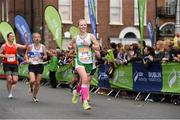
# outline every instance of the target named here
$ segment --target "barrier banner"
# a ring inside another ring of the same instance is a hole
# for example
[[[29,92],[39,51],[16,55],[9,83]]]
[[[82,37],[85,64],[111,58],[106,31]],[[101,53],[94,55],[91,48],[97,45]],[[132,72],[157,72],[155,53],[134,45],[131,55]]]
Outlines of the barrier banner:
[[[71,81],[73,77],[74,74],[72,72],[72,65],[70,64],[66,64],[68,65],[63,65],[59,67],[61,68],[57,70],[56,75],[56,79],[59,81],[63,82],[67,82],[67,83]]]
[[[24,77],[28,77],[28,72],[29,74],[28,68],[28,64],[20,64],[18,68],[19,68],[18,74],[20,75],[18,76]]]
[[[147,91],[156,92],[160,92],[162,88],[162,70],[161,63],[158,62],[154,62],[154,64],[153,62],[149,68],[145,68],[143,64],[141,63],[133,63],[133,81],[134,85],[133,86],[133,90],[138,91]]]
[[[49,64],[44,64],[44,70],[42,76],[43,79],[49,80]]]
[[[132,75],[132,64],[130,63],[127,65],[119,65],[115,70],[115,72],[114,72],[112,81],[110,81],[111,85],[111,88],[123,88],[127,89],[132,90],[133,86]]]
[[[176,93],[180,93],[180,64],[178,63],[165,63],[162,65],[163,73],[163,87],[162,92],[169,92]]]
[[[3,67],[4,66],[0,65],[0,75],[4,75]]]
[[[91,80],[91,83],[89,83],[93,86],[98,86],[98,71],[97,73],[98,69],[96,69],[96,71]]]
[[[112,89],[121,89],[138,91],[157,92],[159,92],[180,93],[180,67],[179,63],[163,63],[162,66],[160,62],[156,62],[151,64],[153,65],[148,69],[144,68],[143,64],[141,63],[132,63],[134,64],[129,63],[128,65],[120,65],[115,69],[113,78],[111,79],[110,80],[110,85]],[[56,73],[56,77],[59,82],[69,83],[72,80],[73,76],[72,69],[72,65],[67,64],[69,65],[66,65],[60,66]],[[23,77],[28,77],[28,64],[21,64],[19,68],[19,75]],[[97,87],[98,83],[98,70],[96,70],[96,74],[92,77],[91,84],[92,85]],[[48,76],[49,72],[48,65],[43,66],[45,67],[43,74],[43,79],[49,80]],[[3,69],[0,69],[0,74],[3,74]],[[0,65],[0,68],[2,68],[2,65]]]

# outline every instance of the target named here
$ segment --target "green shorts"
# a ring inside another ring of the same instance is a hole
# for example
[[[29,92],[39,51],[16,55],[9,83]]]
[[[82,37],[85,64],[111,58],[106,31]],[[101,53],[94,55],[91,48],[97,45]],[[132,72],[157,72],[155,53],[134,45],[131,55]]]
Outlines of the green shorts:
[[[86,72],[89,74],[92,72],[93,68],[93,63],[87,64],[78,63],[76,59],[75,61],[75,69],[79,68],[77,67],[81,67],[85,68]]]

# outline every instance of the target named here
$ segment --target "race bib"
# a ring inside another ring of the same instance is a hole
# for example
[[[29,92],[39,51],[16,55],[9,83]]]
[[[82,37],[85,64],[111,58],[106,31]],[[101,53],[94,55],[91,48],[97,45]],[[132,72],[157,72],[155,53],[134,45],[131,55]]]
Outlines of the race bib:
[[[79,48],[78,49],[78,53],[79,61],[83,63],[92,63],[92,59],[91,48],[85,47],[81,47]]]
[[[39,52],[29,52],[29,58],[30,56],[29,60],[31,64],[39,64],[43,62],[42,58],[42,54]]]
[[[15,59],[15,55],[13,54],[9,54],[7,58],[7,61],[9,62],[13,62],[17,59]]]

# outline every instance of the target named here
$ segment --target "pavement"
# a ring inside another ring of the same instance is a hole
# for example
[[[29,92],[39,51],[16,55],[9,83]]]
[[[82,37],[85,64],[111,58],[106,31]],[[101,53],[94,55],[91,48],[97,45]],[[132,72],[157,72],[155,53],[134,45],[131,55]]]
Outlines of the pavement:
[[[113,96],[109,96],[99,95],[91,93],[91,102],[93,109],[88,111],[85,111],[82,109],[81,102],[75,105],[71,103],[71,98],[72,94],[68,88],[58,88],[54,89],[47,86],[41,86],[38,96],[39,101],[41,102],[37,103],[32,102],[32,95],[28,91],[28,85],[20,81],[17,85],[14,93],[15,97],[14,99],[8,99],[7,96],[6,84],[5,80],[0,80],[0,119],[179,119],[180,117],[179,110],[180,112],[180,106],[167,103],[147,102],[131,100],[130,99],[114,98]]]

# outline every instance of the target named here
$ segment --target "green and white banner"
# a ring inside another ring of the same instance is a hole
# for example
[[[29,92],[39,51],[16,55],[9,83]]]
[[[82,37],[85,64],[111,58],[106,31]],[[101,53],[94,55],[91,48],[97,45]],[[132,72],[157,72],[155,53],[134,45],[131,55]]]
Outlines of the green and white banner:
[[[130,63],[127,65],[120,65],[116,68],[114,73],[113,76],[112,80],[110,81],[111,85],[111,88],[122,88],[130,90],[134,89],[133,88],[133,81],[132,68],[132,64]]]
[[[72,72],[72,65],[70,64],[65,65],[59,66],[61,67],[57,70],[56,75],[56,79],[59,81],[65,82],[69,83],[72,79],[74,75]]]
[[[14,31],[10,24],[6,22],[1,22],[0,25],[0,32],[2,35],[5,41],[7,41],[7,34],[11,32],[14,34]],[[14,44],[16,42],[16,38],[15,37]]]
[[[161,91],[163,92],[167,92],[180,93],[180,67],[179,63],[165,63],[162,65],[163,77],[163,87]]]
[[[62,22],[61,17],[58,11],[52,6],[48,6],[45,10],[44,16],[45,14],[45,20],[47,24],[47,25],[51,32],[53,36],[56,41],[57,44],[59,48],[62,48]]]
[[[140,35],[140,37],[141,45],[144,38],[144,22],[145,8],[146,0],[138,0],[138,7],[139,21]],[[141,52],[142,52],[142,51],[141,50]]]

